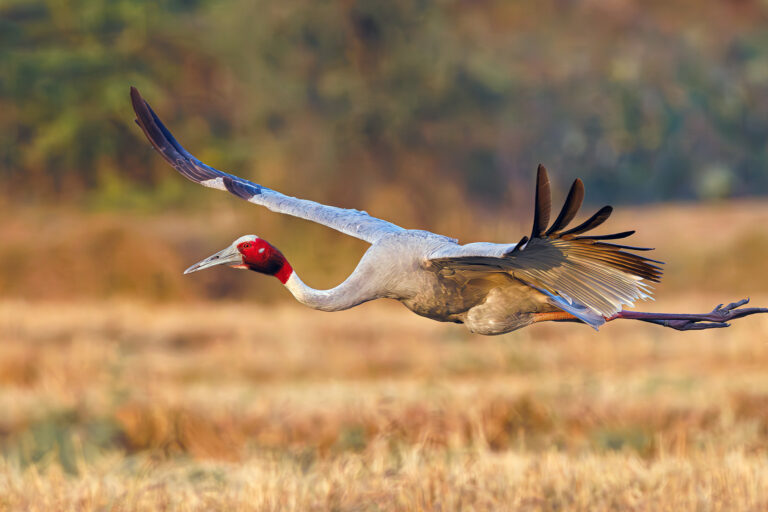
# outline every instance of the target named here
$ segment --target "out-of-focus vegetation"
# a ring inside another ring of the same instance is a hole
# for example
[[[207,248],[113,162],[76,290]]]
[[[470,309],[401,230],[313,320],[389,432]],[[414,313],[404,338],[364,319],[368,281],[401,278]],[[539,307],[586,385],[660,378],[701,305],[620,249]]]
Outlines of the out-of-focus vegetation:
[[[502,338],[473,336],[459,326],[431,322],[382,301],[332,315],[296,306],[219,303],[150,306],[122,301],[53,303],[0,301],[0,504],[8,510],[353,510],[698,511],[765,510],[768,499],[768,374],[768,317],[751,317],[726,330],[683,333],[633,321],[610,323],[597,334],[585,325],[537,325]],[[698,294],[664,301],[670,310],[705,311],[724,297]],[[768,294],[752,298],[765,305]]]
[[[231,243],[236,236],[253,231],[278,246],[299,274],[310,286],[327,289],[338,284],[352,272],[368,245],[356,239],[317,229],[305,221],[295,220],[282,230],[282,218],[244,203],[242,209],[155,215],[107,212],[86,214],[65,209],[20,209],[0,224],[0,295],[31,300],[59,300],[126,297],[163,301],[230,298],[263,301],[294,300],[277,279],[250,272],[221,267],[189,275],[181,275],[185,268]],[[651,256],[666,262],[662,282],[655,286],[657,297],[662,300],[681,291],[724,294],[724,302],[758,293],[768,292],[768,274],[764,271],[768,245],[768,205],[747,201],[710,205],[622,207],[609,222],[614,231],[633,227],[639,232],[630,239],[639,246],[656,247]],[[456,221],[464,241],[513,239],[531,228],[529,215],[512,222],[500,219],[474,227],[463,218]],[[641,309],[649,307],[649,303],[637,303]]]
[[[637,0],[424,2],[400,1],[298,2],[178,0],[118,0],[111,2],[39,0],[3,0],[0,6],[0,179],[6,199],[74,200],[95,208],[165,208],[199,204],[203,194],[182,183],[150,149],[133,123],[127,95],[129,85],[137,85],[179,136],[202,159],[296,195],[359,207],[406,222],[430,225],[449,207],[463,206],[502,211],[528,197],[535,164],[542,161],[562,177],[561,188],[574,176],[587,178],[590,202],[729,197],[768,192],[768,3],[755,1],[717,1],[641,2]]]

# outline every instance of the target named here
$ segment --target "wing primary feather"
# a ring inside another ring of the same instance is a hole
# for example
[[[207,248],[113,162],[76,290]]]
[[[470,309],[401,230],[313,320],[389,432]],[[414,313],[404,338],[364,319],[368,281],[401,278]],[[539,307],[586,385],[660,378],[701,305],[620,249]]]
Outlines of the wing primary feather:
[[[633,257],[634,256],[626,253],[619,253],[616,255],[612,255],[600,252],[591,252],[587,253],[574,251],[572,255],[596,261],[600,261],[612,266],[622,269],[630,273],[633,273],[643,277],[649,276],[654,277],[659,277],[664,270],[659,267],[649,263],[643,258]]]
[[[626,238],[632,235],[637,231],[634,230],[631,230],[613,234],[601,235],[595,235],[583,236],[572,238],[572,240],[610,240]]]
[[[653,248],[641,248],[630,246],[598,242],[595,242],[594,245],[601,247],[609,247],[617,249],[622,249],[643,251],[647,251],[654,250]],[[665,264],[665,262],[645,257],[642,257],[642,259],[656,263],[661,264]]]
[[[551,211],[551,205],[550,184],[546,169],[543,165],[539,164],[537,171],[537,178],[534,217],[531,238],[540,237],[548,225]]]
[[[148,103],[144,99],[144,103],[156,126],[162,133],[165,139],[182,155],[187,158],[192,159],[194,158],[175,138],[165,126]]]
[[[579,255],[583,255],[587,257],[592,257],[598,255],[611,258],[631,259],[634,261],[642,262],[643,265],[649,264],[648,262],[664,264],[664,262],[638,255],[621,251],[617,245],[597,242],[593,243],[585,242],[580,242],[579,245],[572,246],[567,249],[570,254]],[[655,268],[660,268],[653,265],[649,265]]]
[[[547,236],[555,234],[566,227],[573,219],[578,212],[582,204],[584,196],[584,187],[583,183],[580,179],[576,179],[572,185],[560,213],[554,223],[545,233]]]
[[[653,276],[662,272],[661,268],[649,263],[644,259],[627,253],[620,253],[612,254],[602,251],[572,251],[573,256],[590,260],[603,262],[607,264],[618,268],[622,268],[626,271],[645,277],[644,274]]]
[[[653,248],[641,247],[625,245],[615,244],[611,243],[595,242],[595,245],[599,244],[604,247],[612,247],[618,249],[624,249],[636,251],[649,251],[656,250]]]
[[[153,117],[150,112],[148,105],[143,99],[135,87],[131,87],[130,94],[133,108],[137,116],[135,121],[145,134],[152,145],[166,160],[174,166],[178,157],[174,158],[170,155],[168,150],[174,148],[165,148],[163,133],[155,123]]]
[[[134,87],[131,87],[131,100],[137,117],[136,122],[140,126],[152,145],[163,157],[167,161],[184,176],[193,181],[200,183],[201,182],[227,175],[210,167],[197,160],[177,141]]]
[[[582,233],[588,231],[597,227],[606,221],[610,216],[613,210],[611,206],[604,206],[590,218],[578,226],[560,234],[561,238]]]

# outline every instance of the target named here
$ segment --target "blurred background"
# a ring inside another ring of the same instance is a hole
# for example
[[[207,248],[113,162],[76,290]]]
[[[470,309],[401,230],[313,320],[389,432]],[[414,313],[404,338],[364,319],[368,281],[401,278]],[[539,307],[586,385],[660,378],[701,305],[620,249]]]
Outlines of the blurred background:
[[[768,4],[755,1],[664,2],[610,1],[477,2],[343,1],[329,3],[185,0],[92,2],[4,1],[0,5],[0,200],[6,214],[0,250],[0,292],[33,297],[94,296],[129,293],[154,297],[276,297],[274,286],[251,295],[228,273],[220,287],[206,277],[182,280],[175,271],[239,235],[252,232],[276,242],[301,267],[331,275],[325,286],[340,278],[360,254],[336,249],[336,243],[351,244],[327,230],[252,209],[183,181],[153,152],[134,122],[128,99],[128,85],[136,85],[180,140],[202,160],[286,193],[336,205],[360,208],[406,226],[433,230],[466,240],[517,240],[529,224],[535,165],[543,162],[552,172],[556,194],[564,192],[576,176],[585,180],[590,206],[726,200],[768,194]],[[68,271],[39,280],[40,264],[26,255],[30,242],[20,231],[46,235],[61,257],[68,257]],[[123,254],[105,261],[104,252]]]
[[[134,84],[186,148],[206,163],[291,195],[368,211],[378,217],[470,241],[516,242],[530,227],[536,164],[549,167],[557,207],[576,176],[586,182],[586,215],[606,203],[618,208],[606,230],[639,229],[632,242],[657,248],[654,257],[668,262],[656,302],[640,309],[696,311],[748,295],[768,303],[768,170],[768,2],[755,0],[678,0],[406,1],[116,0],[0,0],[0,401],[7,412],[0,434],[5,463],[20,471],[43,466],[82,476],[107,453],[165,459],[273,461],[264,471],[281,482],[295,480],[309,502],[322,492],[301,479],[314,465],[348,456],[382,462],[381,476],[411,460],[415,477],[405,503],[435,504],[420,485],[460,485],[448,476],[421,473],[422,455],[401,455],[428,448],[466,454],[470,450],[513,456],[525,467],[529,454],[564,453],[536,477],[545,480],[555,467],[578,467],[571,454],[590,454],[619,474],[627,459],[603,459],[608,452],[659,462],[670,452],[691,464],[686,479],[659,491],[698,499],[696,470],[731,453],[751,454],[736,471],[710,482],[713,495],[746,480],[760,489],[768,475],[757,462],[768,446],[767,321],[751,317],[726,331],[680,335],[644,325],[608,326],[599,334],[573,326],[540,326],[493,340],[471,336],[460,327],[435,324],[384,302],[332,316],[297,308],[276,280],[223,269],[182,277],[182,269],[250,232],[279,246],[309,285],[333,287],[353,269],[366,244],[313,224],[278,215],[185,181],[154,152],[134,122],[127,91]],[[0,482],[21,503],[30,493],[24,477]],[[643,484],[647,490],[669,468],[650,465]],[[136,474],[117,461],[110,469],[135,486]],[[76,499],[49,480],[48,496]],[[588,497],[612,495],[597,481]],[[553,481],[553,496],[572,506]]]

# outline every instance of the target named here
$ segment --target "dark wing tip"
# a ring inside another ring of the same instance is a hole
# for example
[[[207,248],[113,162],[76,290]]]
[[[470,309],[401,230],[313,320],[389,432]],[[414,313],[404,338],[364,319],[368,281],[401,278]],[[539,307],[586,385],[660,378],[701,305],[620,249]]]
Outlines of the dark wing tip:
[[[578,178],[573,182],[559,215],[553,224],[546,233],[546,236],[555,235],[561,230],[565,228],[571,222],[578,212],[583,202],[584,196],[584,186],[582,181]]]
[[[154,125],[153,118],[148,105],[135,87],[131,86],[130,89],[130,96],[133,109],[136,115],[136,122],[142,129],[152,144],[157,147],[156,144],[155,136],[162,135],[157,133],[157,129]]]
[[[133,85],[130,88],[130,95],[132,107],[136,116],[136,123],[146,132],[146,122],[151,116],[148,111],[146,103],[137,89]],[[150,140],[152,139],[147,135]]]
[[[626,238],[636,233],[635,229],[627,231],[612,234],[600,235],[594,235],[575,237],[574,240],[612,240]]]
[[[143,100],[139,92],[136,87],[132,86],[130,86],[130,96],[135,110],[135,107],[138,102],[142,102]]]
[[[548,176],[547,169],[540,163],[537,169],[537,178],[534,217],[531,238],[539,237],[544,231],[549,223],[551,208],[550,182]]]
[[[137,117],[136,122],[157,151],[178,171],[187,178],[195,182],[210,186],[206,181],[221,178],[227,191],[243,199],[248,200],[255,196],[263,193],[263,187],[220,171],[204,164],[191,155],[173,136],[143,98],[135,87],[130,87],[131,102]]]
[[[591,217],[581,224],[565,232],[561,233],[561,238],[582,233],[593,229],[604,223],[609,218],[613,211],[612,206],[604,206]]]
[[[130,87],[130,93],[132,105],[136,115],[136,121],[150,142],[166,161],[187,178],[197,183],[222,176],[223,173],[203,164],[193,157],[173,136],[157,116],[135,87]]]
[[[139,92],[135,87],[131,86],[130,91],[131,103],[136,116],[135,120],[155,149],[173,165],[179,155],[172,155],[167,152],[172,149],[169,144],[162,129],[157,124],[148,104],[142,97]]]

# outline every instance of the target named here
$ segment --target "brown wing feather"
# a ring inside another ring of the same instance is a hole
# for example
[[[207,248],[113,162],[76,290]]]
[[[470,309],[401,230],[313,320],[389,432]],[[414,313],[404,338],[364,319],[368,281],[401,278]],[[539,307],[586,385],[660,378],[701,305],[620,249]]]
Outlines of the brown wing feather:
[[[510,251],[501,257],[483,256],[447,257],[432,259],[431,263],[437,267],[469,272],[489,271],[506,272],[535,287],[570,302],[574,301],[606,317],[613,315],[625,305],[630,305],[636,300],[650,297],[650,282],[660,282],[662,269],[652,263],[663,263],[627,251],[641,251],[650,249],[613,244],[601,241],[624,238],[635,232],[629,231],[609,235],[577,236],[602,224],[610,215],[613,209],[609,206],[604,207],[586,221],[573,229],[560,233],[574,217],[583,199],[583,187],[580,181],[575,182],[558,217],[551,228],[545,232],[545,222],[549,217],[549,181],[544,168],[540,165],[537,177],[536,206],[531,239],[524,238]]]
[[[551,203],[550,184],[546,168],[540,164],[537,170],[537,174],[536,195],[534,217],[531,238],[541,235],[544,231],[549,223],[551,208]]]
[[[580,179],[576,179],[572,185],[568,195],[559,215],[551,227],[547,230],[546,235],[551,235],[556,234],[570,223],[578,212],[582,204],[584,196],[584,188],[583,183]]]
[[[560,234],[560,237],[564,238],[585,232],[594,229],[606,221],[612,213],[613,209],[611,206],[605,206],[597,212],[594,215],[578,226]]]

